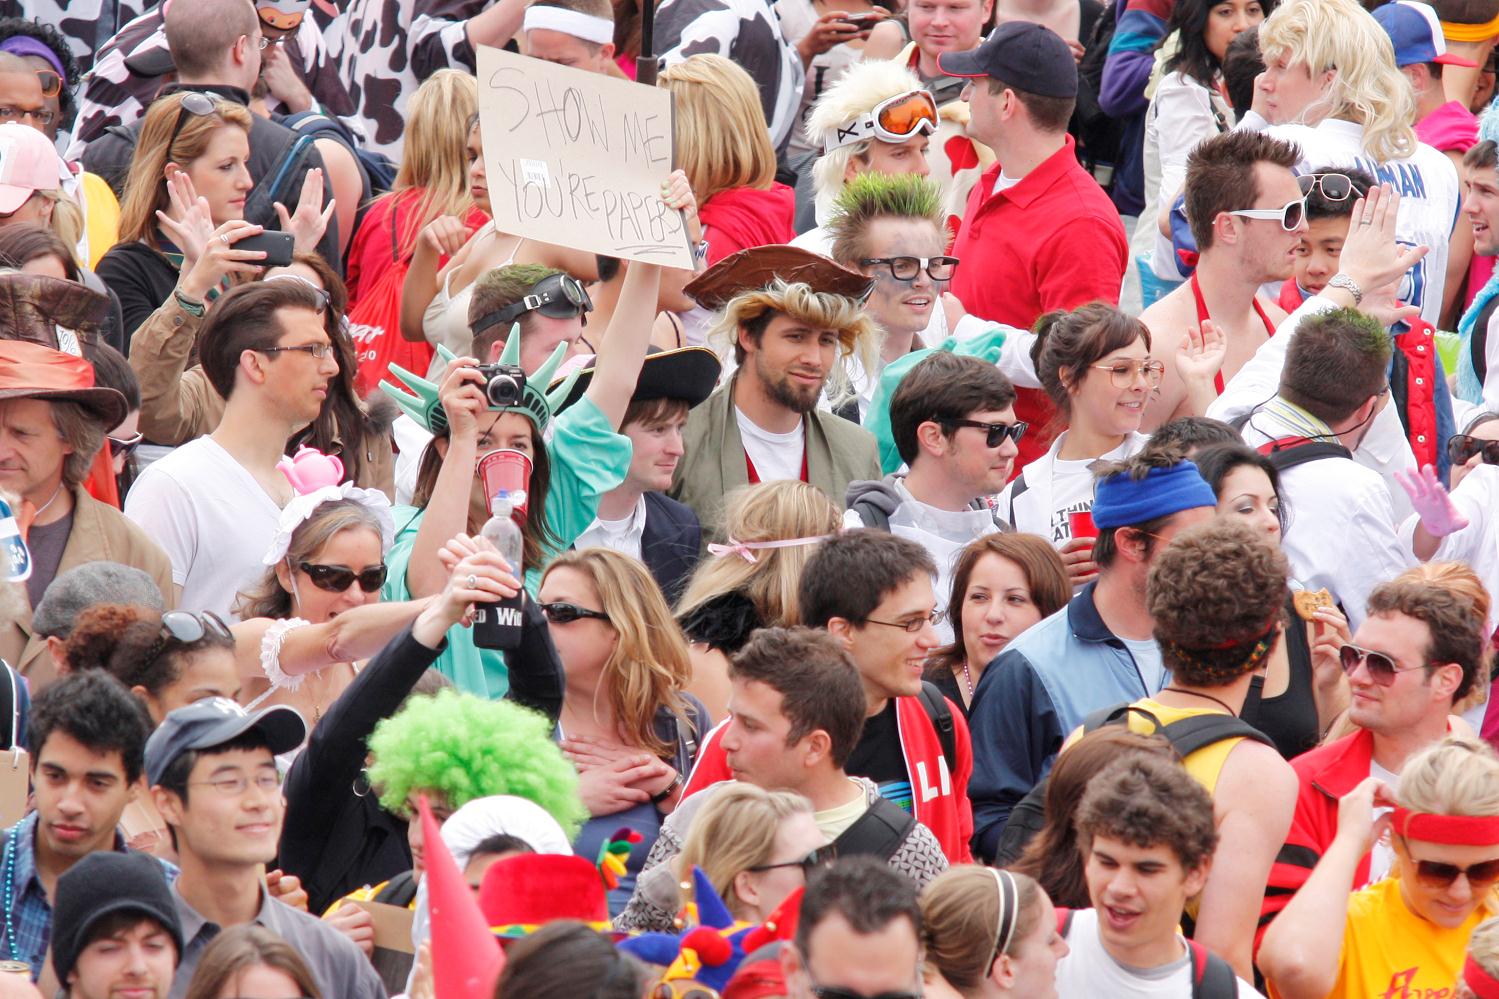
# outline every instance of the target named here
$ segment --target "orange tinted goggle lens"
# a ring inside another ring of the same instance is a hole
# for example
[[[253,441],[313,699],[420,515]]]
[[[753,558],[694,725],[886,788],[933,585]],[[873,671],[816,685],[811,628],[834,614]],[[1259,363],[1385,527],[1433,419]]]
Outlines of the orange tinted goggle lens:
[[[938,123],[936,104],[932,96],[924,90],[907,95],[882,107],[879,112],[878,125],[889,133],[901,135],[914,135],[924,121],[934,130]]]

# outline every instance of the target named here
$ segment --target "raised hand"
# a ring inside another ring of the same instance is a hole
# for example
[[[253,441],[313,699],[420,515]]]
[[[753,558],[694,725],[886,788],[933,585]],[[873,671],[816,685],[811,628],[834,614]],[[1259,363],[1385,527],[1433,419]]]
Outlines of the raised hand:
[[[184,255],[182,271],[187,271],[202,254],[215,229],[207,199],[198,196],[187,172],[182,170],[172,170],[166,179],[170,208],[168,212],[156,211],[156,217],[161,228]]]
[[[1176,353],[1176,361],[1178,372],[1184,382],[1212,386],[1214,379],[1220,372],[1226,353],[1226,338],[1211,320],[1204,319],[1200,326],[1189,325]]]
[[[324,177],[321,168],[314,168],[305,174],[295,213],[289,213],[283,204],[277,202],[274,206],[280,221],[281,231],[293,233],[296,251],[315,251],[325,232],[336,205],[336,199],[329,199],[327,206],[323,207]]]
[[[1375,807],[1392,807],[1397,804],[1391,789],[1376,777],[1368,777],[1340,799],[1336,827],[1336,838],[1361,843],[1361,851],[1367,851],[1374,843],[1376,824],[1373,817]]]
[[[469,237],[468,231],[463,221],[454,215],[442,215],[425,225],[418,236],[418,248],[435,256],[451,256],[461,249]]]
[[[1400,196],[1390,185],[1384,184],[1370,189],[1366,197],[1357,201],[1350,216],[1348,233],[1340,257],[1340,271],[1350,277],[1365,292],[1395,283],[1429,251],[1426,246],[1404,247],[1396,242],[1396,225]]]
[[[684,220],[687,226],[689,239],[694,245],[701,241],[701,226],[696,198],[684,170],[678,169],[673,171],[662,184],[660,197],[663,203],[669,208],[682,211]]]
[[[1425,465],[1418,472],[1396,471],[1395,478],[1411,499],[1412,507],[1418,514],[1421,524],[1432,537],[1439,538],[1452,534],[1469,526],[1469,520],[1462,515],[1441,483],[1433,466]]]
[[[478,362],[472,358],[458,358],[448,364],[439,391],[439,397],[445,412],[450,430],[450,439],[462,438],[477,439],[479,415],[488,409],[488,401],[483,390],[483,378],[476,369]]]

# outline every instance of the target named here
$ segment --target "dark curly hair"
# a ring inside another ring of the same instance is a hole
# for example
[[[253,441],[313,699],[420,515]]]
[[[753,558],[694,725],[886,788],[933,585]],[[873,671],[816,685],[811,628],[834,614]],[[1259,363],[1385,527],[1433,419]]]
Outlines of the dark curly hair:
[[[64,79],[59,97],[61,116],[60,128],[70,128],[77,110],[75,92],[81,77],[81,69],[71,51],[68,41],[55,26],[21,17],[0,17],[0,41],[16,36],[24,36],[32,38],[43,44],[55,55],[62,66]]]
[[[1220,519],[1182,533],[1160,552],[1150,569],[1147,585],[1147,606],[1154,620],[1154,634],[1160,645],[1163,663],[1178,681],[1193,686],[1215,687],[1226,685],[1260,664],[1269,650],[1285,602],[1289,565],[1283,553],[1246,525]]]
[[[1079,804],[1075,822],[1078,843],[1086,857],[1095,837],[1102,836],[1142,849],[1163,845],[1168,847],[1188,872],[1206,864],[1218,845],[1212,798],[1202,784],[1174,762],[1144,753],[1134,753],[1109,765],[1090,780]]]
[[[88,670],[66,676],[46,688],[32,702],[26,731],[26,749],[35,768],[47,741],[54,732],[61,731],[94,753],[102,755],[117,751],[120,755],[127,783],[134,783],[142,774],[144,767],[144,748],[152,727],[144,706],[119,681],[100,670]]]
[[[120,604],[99,604],[88,608],[77,617],[73,630],[64,646],[64,655],[71,671],[102,670],[121,682],[127,688],[142,687],[154,698],[159,698],[164,690],[181,678],[181,657],[209,648],[233,649],[233,644],[206,633],[200,641],[184,645],[174,640],[149,663],[145,658],[162,632],[161,614],[150,608]]]

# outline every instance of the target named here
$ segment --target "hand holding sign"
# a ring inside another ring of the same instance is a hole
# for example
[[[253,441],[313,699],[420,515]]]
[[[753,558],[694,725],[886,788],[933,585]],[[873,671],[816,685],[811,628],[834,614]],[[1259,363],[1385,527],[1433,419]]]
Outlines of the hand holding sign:
[[[480,46],[478,51],[479,107],[493,218],[499,231],[606,255],[692,270],[693,263],[683,212],[666,207],[659,195],[673,165],[673,119],[671,94],[662,90]]]

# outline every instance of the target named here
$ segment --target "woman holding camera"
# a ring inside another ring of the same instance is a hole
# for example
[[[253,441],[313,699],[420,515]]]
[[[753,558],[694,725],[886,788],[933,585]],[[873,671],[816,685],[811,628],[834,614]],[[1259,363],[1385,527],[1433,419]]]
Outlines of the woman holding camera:
[[[617,431],[633,393],[648,346],[660,277],[660,267],[637,263],[628,269],[616,312],[599,347],[594,375],[582,397],[554,420],[556,409],[572,387],[566,382],[550,393],[546,391],[574,336],[562,335],[555,351],[537,370],[526,372],[518,401],[505,403],[504,390],[474,358],[450,358],[440,384],[404,372],[404,392],[387,381],[382,386],[411,418],[434,435],[421,458],[411,506],[396,508],[396,541],[387,560],[390,570],[384,593],[387,600],[404,600],[438,593],[446,577],[437,555],[456,534],[479,534],[488,519],[497,484],[484,478],[496,461],[480,462],[495,452],[519,452],[506,458],[508,469],[521,469],[524,494],[513,513],[523,534],[522,567],[528,592],[535,593],[546,565],[593,523],[601,496],[624,481],[632,452],[630,441]],[[509,683],[501,652],[475,646],[471,632],[459,630],[449,635],[449,647],[434,665],[465,691],[493,698],[502,697]],[[661,200],[671,209],[696,207],[684,174],[674,171]],[[522,333],[532,316],[521,316],[505,342],[500,365],[519,364]],[[558,323],[582,324],[582,313],[567,319],[547,319],[554,334]]]

